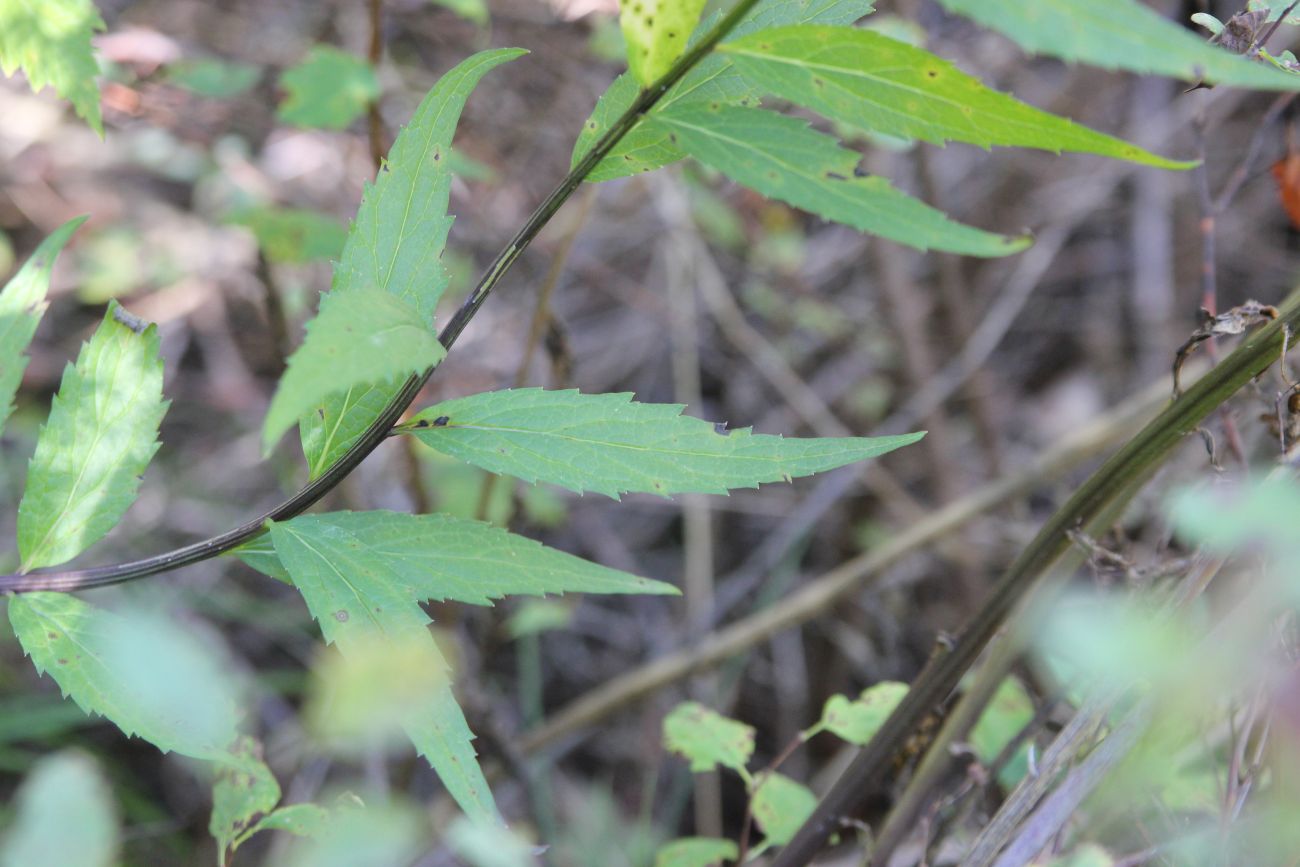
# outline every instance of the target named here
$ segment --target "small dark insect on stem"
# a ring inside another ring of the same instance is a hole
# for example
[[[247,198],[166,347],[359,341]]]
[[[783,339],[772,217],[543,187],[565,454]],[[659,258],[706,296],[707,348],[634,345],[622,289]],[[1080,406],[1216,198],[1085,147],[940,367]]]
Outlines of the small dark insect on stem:
[[[280,505],[223,534],[158,555],[122,564],[84,569],[0,575],[0,594],[38,591],[72,591],[117,584],[165,572],[219,556],[263,534],[268,521],[285,521],[305,511],[341,482],[389,435],[392,428],[432,375],[432,368],[409,378],[396,395],[347,452],[317,478]],[[594,169],[657,102],[713,49],[753,8],[759,0],[740,0],[708,34],[678,59],[661,78],[639,93],[636,99],[538,207],[489,266],[468,298],[439,334],[439,340],[448,351],[513,264]]]

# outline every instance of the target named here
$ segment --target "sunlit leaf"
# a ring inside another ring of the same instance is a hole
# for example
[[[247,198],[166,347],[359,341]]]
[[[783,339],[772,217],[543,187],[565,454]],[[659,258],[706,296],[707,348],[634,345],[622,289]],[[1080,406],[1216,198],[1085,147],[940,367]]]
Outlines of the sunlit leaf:
[[[481,27],[486,27],[489,21],[489,11],[485,0],[429,0],[435,5],[441,6],[450,10]]]
[[[331,295],[362,290],[383,290],[407,302],[419,315],[430,330],[434,311],[447,284],[448,274],[440,260],[453,220],[447,213],[451,181],[449,150],[464,103],[478,82],[489,70],[527,53],[519,49],[497,49],[473,55],[445,74],[423,100],[408,125],[397,135],[385,167],[368,187],[335,271]],[[358,439],[396,393],[400,385],[352,387],[327,400],[300,421],[303,447],[313,479],[321,474]]]
[[[629,68],[634,77],[644,85],[649,85],[661,77],[684,51],[688,37],[698,22],[706,0],[620,0],[620,22],[627,46]]]
[[[62,563],[78,555],[114,527],[135,498],[143,472],[158,447],[157,432],[168,403],[162,399],[163,372],[156,326],[148,326],[126,313],[114,301],[93,337],[83,346],[75,365],[67,367],[29,465],[27,480],[18,515],[18,544],[25,570]]]
[[[103,135],[99,90],[95,80],[99,70],[91,42],[92,33],[105,29],[104,23],[91,0],[0,0],[0,69],[8,77],[21,67],[34,92],[51,85],[61,97],[69,100],[78,114],[99,134]]]
[[[266,416],[263,429],[263,450],[269,453],[284,432],[327,396],[377,384],[400,382],[410,375],[435,365],[447,354],[423,318],[412,306],[395,295],[376,289],[360,289],[347,292],[333,292],[323,297],[320,312],[308,325],[303,343],[289,359]]]
[[[735,770],[748,780],[747,764],[753,752],[755,731],[753,727],[730,719],[696,702],[685,702],[676,706],[663,721],[663,742],[668,750],[689,759],[691,772],[706,772],[720,766]]]
[[[953,139],[985,147],[996,145],[1091,153],[1168,168],[1190,168],[1197,163],[1168,160],[1128,143],[1035,108],[989,88],[945,60],[923,50],[869,30],[805,24],[761,31],[720,46],[744,74],[770,93],[862,130],[942,144]]]
[[[691,69],[646,115],[651,118],[675,104],[757,104],[761,90],[741,75],[728,57],[714,52]],[[850,24],[873,11],[872,0],[761,0],[730,34],[732,38],[766,28],[790,24],[813,23],[840,25]],[[653,170],[683,158],[685,154],[668,139],[666,130],[640,122],[632,128],[586,179],[593,182],[607,180]],[[573,152],[572,163],[576,164],[632,104],[639,92],[637,80],[630,72],[617,78],[598,102],[592,115],[584,125]],[[701,23],[692,38],[697,38],[717,23],[719,16],[714,14]]]
[[[285,71],[279,81],[287,95],[277,111],[283,121],[297,126],[338,130],[344,129],[365,112],[369,103],[379,96],[379,86],[373,69],[366,60],[328,45],[316,45],[301,63]]]
[[[74,232],[88,217],[78,217],[66,223],[52,233],[38,246],[29,259],[0,292],[0,429],[13,410],[13,399],[27,364],[26,351],[47,305],[46,297],[55,260]]]
[[[403,429],[434,449],[492,472],[515,476],[530,482],[545,481],[580,492],[590,490],[616,497],[628,490],[667,495],[680,492],[724,493],[728,490],[809,475],[879,455],[921,439],[922,433],[878,438],[797,439],[751,433],[747,428],[720,433],[710,423],[681,414],[681,405],[634,403],[628,393],[582,394],[575,390],[553,391],[530,388],[491,392],[445,401],[421,412]]]
[[[1208,42],[1159,15],[1155,10],[1137,0],[1109,0],[1104,4],[1091,0],[1052,0],[1048,2],[1025,2],[1021,0],[939,0],[949,11],[964,15],[1011,38],[1029,52],[1115,69],[1266,90],[1300,90],[1300,75],[1291,75],[1265,63],[1241,57]]]
[[[111,792],[99,769],[90,756],[69,750],[40,760],[26,777],[16,795],[16,814],[0,845],[0,867],[31,867],[36,864],[59,867],[109,867],[117,863],[118,822]]]
[[[760,109],[732,106],[678,106],[657,114],[650,122],[666,128],[671,140],[696,159],[748,188],[823,217],[921,250],[934,249],[977,256],[1003,256],[1026,249],[1030,239],[994,234],[955,222],[941,212],[893,188],[885,178],[858,175],[859,154],[841,147],[835,139],[816,131],[803,120]]]

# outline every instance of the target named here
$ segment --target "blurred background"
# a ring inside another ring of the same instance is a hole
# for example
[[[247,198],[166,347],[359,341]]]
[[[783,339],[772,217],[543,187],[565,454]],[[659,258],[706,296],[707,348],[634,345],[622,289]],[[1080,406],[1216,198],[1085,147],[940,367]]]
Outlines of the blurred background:
[[[597,562],[682,586],[686,596],[510,600],[488,610],[436,604],[430,612],[456,666],[462,701],[507,817],[550,844],[553,864],[648,864],[661,841],[690,832],[738,834],[746,799],[737,778],[695,778],[660,746],[661,718],[686,697],[757,726],[757,757],[769,759],[818,718],[828,696],[916,675],[939,634],[957,630],[1005,566],[1093,465],[1098,442],[1049,472],[1038,463],[1135,395],[1166,394],[1173,355],[1202,320],[1202,177],[1080,156],[856,139],[867,168],[961,220],[992,231],[1034,233],[1036,246],[1004,261],[916,253],[764,200],[693,164],[581,189],[499,287],[415,404],[519,384],[634,392],[641,401],[684,403],[690,415],[784,436],[868,435],[928,429],[926,440],[865,467],[721,497],[607,499],[495,480],[407,441],[390,440],[326,500],[327,509],[441,510],[490,520]],[[62,373],[113,297],[160,328],[171,408],[138,501],[115,532],[76,563],[95,565],[151,554],[222,531],[277,503],[307,480],[296,442],[261,462],[257,431],[285,358],[298,342],[374,166],[366,104],[375,92],[385,147],[441,73],[482,47],[523,46],[532,54],[491,74],[470,100],[458,135],[444,322],[486,264],[567,170],[575,137],[597,98],[623,68],[615,0],[383,0],[383,58],[373,74],[345,67],[294,75],[322,44],[364,61],[371,41],[367,4],[358,0],[101,0],[104,141],[50,94],[33,95],[20,79],[0,82],[0,281],[7,278],[47,233],[78,213],[91,215],[61,259],[15,413],[0,444],[0,511],[11,528],[27,461]],[[1207,157],[1203,179],[1216,196],[1242,167],[1241,188],[1216,223],[1219,309],[1251,299],[1274,304],[1292,287],[1300,252],[1271,167],[1288,156],[1293,118],[1272,94],[1210,89],[1027,58],[1009,42],[920,0],[882,0],[869,23],[923,44],[1001,91],[1175,158]],[[207,640],[256,690],[257,731],[289,801],[311,800],[328,788],[405,792],[450,816],[433,772],[411,755],[330,757],[312,749],[299,712],[321,642],[295,591],[225,558],[94,595],[101,602],[142,597]],[[63,744],[87,746],[104,765],[126,825],[129,864],[212,864],[209,788],[194,768],[81,713],[34,673],[7,631],[0,641],[0,768],[10,789],[39,756]],[[519,738],[582,694],[781,600],[935,514],[1031,473],[945,532],[872,569],[798,627],[763,636],[718,667],[660,684],[595,720],[550,733],[545,746]],[[1135,564],[1168,555],[1169,536],[1151,494],[1131,509],[1116,546]],[[1269,454],[1271,390],[1243,396],[1231,411],[1243,454]],[[843,764],[841,746],[817,741],[792,756],[783,771],[818,788]],[[1190,442],[1163,473],[1160,489],[1213,472],[1204,448]],[[340,101],[324,119],[295,112],[295,88],[326,87]],[[1201,10],[1229,19],[1238,3],[1152,3],[1181,22]],[[276,864],[278,841],[264,834],[236,862]],[[1097,441],[1116,445],[1125,427],[1117,421]],[[420,863],[452,863],[439,851]]]

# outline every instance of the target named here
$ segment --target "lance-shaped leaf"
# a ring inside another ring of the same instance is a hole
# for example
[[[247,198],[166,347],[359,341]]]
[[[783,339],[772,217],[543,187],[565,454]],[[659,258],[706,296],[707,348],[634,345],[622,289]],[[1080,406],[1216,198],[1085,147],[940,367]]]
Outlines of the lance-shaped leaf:
[[[689,35],[698,22],[706,0],[620,0],[620,25],[626,41],[629,68],[634,77],[644,85],[649,85],[662,76],[683,52]]]
[[[314,550],[325,554],[345,573],[364,586],[401,586],[411,600],[455,601],[482,606],[509,595],[537,596],[575,592],[611,594],[677,594],[673,586],[595,564],[485,523],[455,518],[445,514],[415,515],[379,510],[305,515],[277,525],[279,536],[272,534],[278,552],[285,532],[309,540]]]
[[[1029,238],[995,234],[958,223],[937,210],[893,188],[885,178],[857,176],[859,155],[840,146],[833,138],[811,129],[805,121],[759,109],[723,105],[714,107],[681,105],[657,115],[651,122],[666,129],[671,140],[696,159],[748,188],[828,219],[921,250],[935,249],[976,256],[995,257],[1017,252],[1029,246]]]
[[[0,847],[0,867],[29,867],[33,865],[77,865],[81,867],[110,867],[118,861],[118,822],[111,792],[100,770],[89,756],[75,751],[66,751],[38,761],[18,789],[16,816]]]
[[[1028,51],[1101,67],[1266,90],[1300,90],[1300,75],[1287,73],[1263,62],[1251,60],[1211,44],[1162,17],[1150,7],[1134,0],[1051,0],[1047,2],[1025,2],[1021,0],[939,0],[944,7],[1006,35]]]
[[[867,131],[943,144],[952,139],[986,147],[997,145],[1090,153],[1168,168],[1191,168],[1195,162],[1169,160],[1141,148],[1038,109],[989,88],[945,60],[923,50],[872,31],[853,28],[805,25],[765,30],[719,46],[745,75],[774,95],[819,112],[829,118]]]
[[[26,351],[47,305],[46,298],[55,259],[75,231],[88,218],[83,216],[71,220],[52,233],[38,246],[29,259],[0,292],[0,429],[13,410],[12,400],[20,384],[27,362]]]
[[[446,352],[417,310],[397,296],[374,288],[324,295],[318,316],[308,324],[304,342],[290,358],[267,413],[263,430],[263,450],[269,452],[285,431],[327,396],[343,394],[375,384],[398,384],[408,376],[438,364]]]
[[[921,439],[923,433],[874,438],[831,438],[797,439],[751,433],[747,428],[720,434],[713,424],[681,414],[682,405],[635,403],[630,393],[582,394],[575,390],[551,391],[529,388],[485,393],[446,401],[423,411],[402,428],[436,450],[495,473],[510,475],[530,482],[545,481],[580,492],[591,490],[616,498],[629,491],[666,495],[685,492],[724,493],[728,490],[812,474],[883,454]]]
[[[24,570],[61,563],[73,558],[112,529],[136,497],[141,476],[158,447],[158,427],[168,405],[162,398],[163,367],[158,355],[159,341],[156,326],[146,326],[113,302],[93,337],[83,346],[75,365],[68,366],[29,465],[26,487],[18,512],[18,544]]]
[[[414,516],[383,512],[307,515],[270,526],[276,554],[304,597],[327,642],[337,644],[343,655],[368,653],[378,635],[390,639],[407,651],[424,643],[432,666],[444,666],[427,626],[429,619],[418,603],[427,599],[454,599],[482,603],[505,593],[537,594],[582,591],[614,593],[675,592],[669,587],[592,564],[491,527],[442,515]],[[402,724],[418,751],[427,758],[467,815],[496,821],[496,810],[471,745],[472,735],[446,683],[432,690]]]
[[[97,608],[69,594],[40,592],[10,598],[8,615],[18,639],[40,673],[48,674],[85,712],[102,714],[127,734],[142,737],[161,749],[197,758],[239,763],[229,750],[235,739],[239,711],[236,685],[208,647],[180,625],[153,615],[123,615]]]
[[[449,279],[441,258],[453,220],[447,213],[451,180],[450,152],[453,135],[466,100],[483,75],[495,67],[527,53],[519,49],[498,49],[477,53],[447,72],[419,105],[410,123],[397,135],[385,167],[367,189],[334,274],[331,295],[363,290],[383,290],[403,300],[418,313],[426,328],[432,328],[433,313]],[[313,479],[321,474],[356,441],[396,393],[401,384],[354,386],[328,399],[300,421],[302,442]]]
[[[728,56],[714,53],[704,59],[683,77],[645,116],[650,117],[676,104],[757,104],[761,89],[741,75]],[[848,25],[873,12],[873,0],[761,0],[731,33],[732,37],[783,25],[809,23]],[[640,122],[630,130],[586,179],[594,182],[612,179],[653,170],[683,158],[686,154],[669,140],[665,130]],[[574,166],[637,98],[640,88],[634,75],[627,73],[618,77],[598,102],[575,144],[572,160]],[[710,30],[721,17],[715,14],[704,21],[692,36],[692,41]]]
[[[106,27],[91,0],[0,0],[0,68],[7,77],[22,68],[33,90],[38,91],[49,84],[60,96],[69,100],[78,114],[102,137],[103,131],[98,88],[94,79],[99,70],[91,45],[91,34]]]

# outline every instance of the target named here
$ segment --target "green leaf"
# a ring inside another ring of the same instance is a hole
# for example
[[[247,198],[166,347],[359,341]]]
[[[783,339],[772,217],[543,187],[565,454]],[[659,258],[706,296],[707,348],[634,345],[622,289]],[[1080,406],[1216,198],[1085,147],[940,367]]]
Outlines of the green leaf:
[[[460,16],[481,27],[486,27],[489,22],[489,11],[485,0],[429,0],[434,4],[448,9]]]
[[[876,438],[791,439],[751,433],[748,428],[719,433],[711,423],[681,415],[682,405],[634,403],[628,393],[583,395],[575,390],[550,391],[535,388],[491,392],[445,401],[421,412],[402,428],[434,449],[487,470],[533,481],[543,480],[580,492],[591,490],[616,498],[629,490],[666,495],[682,492],[724,493],[729,489],[809,475],[879,455],[921,439],[922,433]]]
[[[534,854],[534,848],[514,834],[497,826],[474,821],[460,816],[452,823],[445,836],[448,845],[468,867],[536,867],[538,860]]]
[[[730,719],[696,702],[685,702],[676,706],[663,720],[663,741],[667,750],[689,759],[691,772],[708,772],[720,765],[736,771],[748,782],[750,778],[746,766],[753,753],[755,731],[753,727]]]
[[[244,840],[251,836],[254,822],[273,811],[281,796],[281,790],[273,774],[261,759],[260,748],[252,738],[240,737],[231,751],[240,763],[219,766],[213,788],[213,807],[208,830],[216,840],[224,864]]]
[[[112,529],[134,500],[142,474],[158,447],[157,431],[168,404],[162,397],[163,367],[158,355],[159,341],[156,325],[146,326],[112,302],[96,333],[82,348],[75,366],[68,365],[28,468],[26,488],[17,513],[18,543],[24,570],[62,563],[76,556]]]
[[[832,732],[847,742],[862,746],[869,742],[908,691],[908,684],[887,681],[876,684],[862,692],[858,699],[851,701],[844,695],[833,695],[826,702],[821,719],[817,727]]]
[[[379,97],[380,90],[374,71],[366,60],[328,45],[315,45],[302,63],[286,70],[279,80],[286,95],[278,110],[278,117],[287,123],[302,127],[343,130],[366,111],[368,104]]]
[[[411,863],[428,844],[425,821],[418,810],[403,802],[393,801],[359,808],[336,809],[311,839],[293,847],[284,864],[288,867],[345,867],[403,865]]]
[[[318,316],[308,325],[304,342],[290,358],[267,413],[263,430],[263,450],[268,454],[285,431],[325,397],[376,383],[393,383],[438,364],[447,353],[418,312],[400,298],[376,288],[324,295]]]
[[[396,637],[376,633],[350,645],[346,654],[327,652],[314,668],[311,686],[303,715],[307,729],[335,751],[366,756],[378,748],[406,742],[401,725],[419,713],[427,699],[447,684],[446,664],[435,652],[425,630],[412,630],[410,634]]]
[[[620,24],[626,41],[629,68],[634,77],[647,87],[665,74],[685,49],[688,36],[699,21],[706,0],[620,0]]]
[[[803,25],[762,31],[719,46],[745,75],[775,95],[862,130],[941,144],[954,139],[988,148],[995,145],[1090,153],[1168,168],[1192,168],[1195,162],[1169,160],[1123,141],[1037,109],[987,87],[931,53],[872,31],[845,27]]]
[[[427,627],[429,619],[417,603],[432,598],[484,603],[496,596],[519,593],[535,594],[577,591],[625,593],[634,592],[674,592],[669,587],[588,563],[494,528],[441,515],[416,516],[379,512],[308,515],[270,526],[276,553],[303,595],[327,642],[338,644],[343,655],[364,655],[378,633],[403,647],[425,645],[439,672],[445,670]],[[466,813],[478,819],[497,821],[496,812],[470,743],[472,736],[449,688],[444,684],[423,697],[402,724],[418,750],[427,758]]]
[[[261,79],[262,71],[259,66],[211,58],[187,59],[167,66],[165,76],[168,82],[202,96],[219,99],[232,98],[249,90]]]
[[[735,860],[738,856],[738,849],[735,843],[725,839],[696,837],[676,840],[660,848],[655,857],[655,867],[714,867],[725,860]]]
[[[244,834],[241,841],[263,831],[276,830],[282,831],[302,837],[316,837],[323,831],[329,818],[329,812],[317,805],[309,803],[301,803],[278,808],[264,817]]]
[[[834,139],[810,128],[806,121],[759,109],[721,105],[716,107],[682,105],[656,115],[652,122],[668,130],[671,140],[694,158],[755,191],[831,220],[922,250],[933,249],[984,257],[1003,256],[1023,250],[1031,243],[1028,238],[993,234],[952,221],[946,215],[894,189],[885,178],[857,176],[859,154],[841,147]]]
[[[26,351],[47,305],[46,297],[55,260],[74,232],[88,218],[83,216],[73,219],[54,231],[38,246],[29,259],[0,292],[0,429],[13,410],[13,400],[27,364]]]
[[[347,234],[345,228],[336,220],[305,209],[262,207],[238,212],[230,217],[230,222],[250,229],[268,260],[275,263],[296,264],[319,259],[337,259],[342,252]]]
[[[817,798],[809,788],[779,773],[770,772],[761,775],[752,797],[752,810],[755,821],[765,836],[764,845],[785,845],[816,808]]]
[[[251,568],[267,576],[292,585],[292,579],[277,557],[269,534],[263,534],[229,551],[228,555],[235,556]]]
[[[757,104],[761,90],[742,76],[728,57],[715,53],[704,59],[682,78],[645,116],[651,117],[679,102],[686,104]],[[761,0],[731,33],[732,38],[767,28],[790,24],[813,23],[847,26],[873,11],[873,0]],[[683,158],[685,154],[669,140],[665,130],[640,122],[633,127],[586,179],[596,182],[653,170]],[[618,77],[599,100],[593,113],[584,126],[574,148],[572,164],[576,164],[634,102],[640,89],[636,79],[630,72]],[[696,29],[691,40],[699,38],[720,20],[715,14]]]
[[[118,823],[110,790],[93,759],[77,751],[65,751],[39,761],[25,779],[16,796],[16,816],[0,847],[0,867],[30,867],[36,865],[91,867],[108,867],[117,863],[118,845]]]
[[[1035,713],[1033,702],[1020,680],[1011,675],[1002,682],[970,733],[969,741],[977,757],[985,765],[992,763],[1009,743],[1033,720]],[[1018,754],[1000,770],[998,779],[1005,789],[1013,788],[1025,774],[1028,768],[1025,743]]]
[[[335,271],[331,295],[369,289],[385,290],[411,305],[431,329],[434,311],[448,282],[448,274],[440,260],[453,220],[447,213],[451,182],[450,149],[457,123],[468,96],[486,72],[527,52],[519,49],[498,49],[475,54],[445,74],[419,105],[409,125],[395,139],[386,166],[368,187]],[[300,422],[302,441],[312,479],[319,476],[360,437],[400,388],[400,383],[389,386],[358,386],[342,392]]]
[[[1028,3],[1018,0],[939,0],[944,7],[1006,35],[1029,52],[1115,69],[1266,90],[1300,90],[1300,76],[1236,55],[1208,43],[1136,0],[1109,0],[1104,4],[1091,0],[1050,0]]]
[[[52,86],[60,96],[69,100],[77,113],[102,137],[103,131],[98,88],[94,79],[99,70],[92,48],[91,39],[93,32],[105,30],[104,23],[91,0],[0,0],[0,70],[8,77],[21,67],[33,91],[38,91],[47,85]]]
[[[85,712],[102,714],[128,735],[138,735],[162,750],[208,760],[236,761],[228,750],[236,738],[238,694],[228,672],[210,650],[181,625],[156,615],[123,615],[96,608],[67,593],[34,592],[9,599],[9,617],[17,637],[39,672],[48,674]]]

